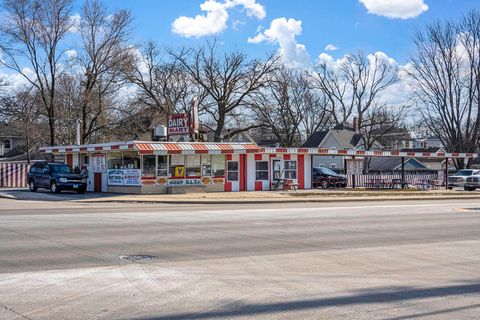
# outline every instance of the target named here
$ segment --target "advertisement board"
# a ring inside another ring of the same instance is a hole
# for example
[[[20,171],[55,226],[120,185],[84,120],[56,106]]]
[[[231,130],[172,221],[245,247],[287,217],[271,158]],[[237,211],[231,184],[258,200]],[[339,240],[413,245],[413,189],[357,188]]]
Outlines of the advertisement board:
[[[142,182],[141,179],[141,171],[138,169],[113,169],[107,171],[107,184],[110,186],[140,186]]]
[[[181,113],[179,114],[174,114],[169,116],[168,123],[168,135],[188,135],[190,132],[190,114],[188,113]]]

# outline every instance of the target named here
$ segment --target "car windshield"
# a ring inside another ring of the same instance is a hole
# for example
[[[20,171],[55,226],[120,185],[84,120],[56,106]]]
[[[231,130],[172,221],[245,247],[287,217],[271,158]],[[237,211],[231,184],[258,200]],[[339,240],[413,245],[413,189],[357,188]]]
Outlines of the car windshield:
[[[50,165],[50,168],[53,173],[74,173],[74,172],[71,167],[70,167],[66,165]]]
[[[471,170],[461,170],[459,171],[453,175],[457,176],[469,176],[473,174],[473,171]]]
[[[316,168],[316,169],[325,174],[334,175],[338,174],[337,173],[327,168]]]

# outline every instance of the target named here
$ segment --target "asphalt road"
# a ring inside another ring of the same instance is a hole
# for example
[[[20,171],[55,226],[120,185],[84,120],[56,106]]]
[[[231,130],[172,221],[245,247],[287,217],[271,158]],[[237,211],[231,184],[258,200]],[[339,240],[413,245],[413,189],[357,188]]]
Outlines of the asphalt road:
[[[188,206],[133,204],[76,204],[65,202],[41,202],[0,199],[0,319],[325,319],[480,319],[480,202],[444,201],[361,202],[357,203],[212,206]],[[128,256],[140,256],[151,259],[131,260]]]

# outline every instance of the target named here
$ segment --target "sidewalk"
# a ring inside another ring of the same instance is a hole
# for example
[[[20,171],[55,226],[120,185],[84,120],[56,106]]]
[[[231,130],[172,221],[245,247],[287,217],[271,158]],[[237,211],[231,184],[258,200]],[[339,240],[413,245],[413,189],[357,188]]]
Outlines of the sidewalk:
[[[285,203],[317,202],[374,201],[405,200],[444,200],[459,199],[480,200],[480,192],[468,192],[453,190],[417,191],[408,190],[374,191],[368,191],[367,190],[347,190],[343,191],[333,190],[301,190],[297,192],[280,192],[266,191],[258,192],[216,193],[161,195],[112,195],[108,197],[103,197],[91,200],[89,199],[78,200],[78,202],[133,202],[156,203],[199,204],[228,204]]]

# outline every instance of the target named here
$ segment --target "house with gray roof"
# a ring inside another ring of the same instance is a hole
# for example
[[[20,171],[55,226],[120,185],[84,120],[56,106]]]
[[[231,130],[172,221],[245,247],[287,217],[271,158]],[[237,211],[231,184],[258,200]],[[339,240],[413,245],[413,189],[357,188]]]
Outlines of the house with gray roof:
[[[325,131],[318,131],[314,133],[308,138],[303,147],[316,148],[323,148],[335,150],[360,149],[363,149],[363,142],[362,137],[354,128],[349,126],[346,124],[339,124],[332,129]],[[313,167],[327,167],[340,172],[344,171],[344,157],[338,156],[313,156]]]

